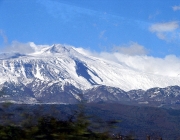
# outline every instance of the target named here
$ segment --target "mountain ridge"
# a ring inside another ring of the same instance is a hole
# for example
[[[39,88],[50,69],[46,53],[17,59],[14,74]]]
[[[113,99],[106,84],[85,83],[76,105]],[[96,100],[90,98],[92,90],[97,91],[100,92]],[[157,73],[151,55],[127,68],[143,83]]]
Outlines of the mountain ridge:
[[[39,79],[43,81],[64,81],[72,84],[79,88],[84,89],[92,88],[95,85],[104,85],[117,87],[127,91],[134,89],[146,89],[154,87],[166,87],[172,85],[178,85],[180,82],[180,78],[176,77],[165,76],[142,72],[136,71],[132,68],[129,68],[128,66],[93,56],[89,56],[77,51],[78,49],[72,47],[60,45],[51,45],[53,46],[38,48],[40,50],[33,53],[27,54],[19,54],[15,53],[11,57],[5,58],[1,58],[0,63],[0,68],[2,72],[0,80],[3,81],[11,81],[13,78],[15,82],[19,79],[23,80],[26,84],[35,79]],[[7,80],[8,76],[10,80]]]
[[[33,102],[40,102],[37,100],[45,100],[43,102],[56,102],[56,97],[60,103],[74,103],[80,100],[82,95],[85,95],[86,99],[92,99],[92,101],[101,101],[101,98],[93,91],[99,92],[99,96],[103,89],[105,94],[101,94],[102,98],[112,101],[121,101],[125,100],[125,102],[134,100],[126,93],[133,93],[132,90],[134,90],[134,94],[131,95],[133,97],[137,100],[136,96],[143,99],[142,101],[138,100],[137,105],[140,102],[144,103],[148,102],[150,98],[146,102],[145,94],[144,94],[147,90],[155,87],[164,88],[169,86],[180,85],[180,79],[177,77],[159,75],[136,70],[122,63],[118,63],[100,58],[81,51],[80,49],[69,46],[58,44],[53,44],[55,45],[36,48],[37,52],[26,54],[15,53],[3,54],[2,53],[0,61],[0,85],[2,91],[5,84],[6,86],[8,82],[10,87],[16,86],[21,85],[19,88],[29,89],[33,95],[31,98]],[[117,95],[108,90],[110,89],[119,92]],[[180,95],[177,91],[175,97]],[[93,99],[93,94],[97,97]],[[24,91],[17,91],[20,93]],[[26,97],[22,94],[24,99]],[[156,96],[153,94],[154,98]],[[3,99],[1,97],[1,102]],[[66,91],[64,90],[66,87]],[[59,99],[60,97],[63,99]]]

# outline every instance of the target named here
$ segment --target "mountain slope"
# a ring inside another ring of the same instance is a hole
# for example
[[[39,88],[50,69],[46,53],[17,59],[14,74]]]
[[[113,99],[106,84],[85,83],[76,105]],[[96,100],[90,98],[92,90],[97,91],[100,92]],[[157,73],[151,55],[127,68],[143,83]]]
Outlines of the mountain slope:
[[[0,55],[0,86],[2,91],[6,92],[7,89],[7,96],[9,100],[15,98],[14,94],[10,94],[10,92],[16,91],[18,98],[23,97],[23,99],[26,97],[32,102],[76,103],[77,101],[81,100],[82,94],[89,101],[95,102],[102,101],[125,101],[125,102],[138,99],[138,102],[147,102],[155,97],[156,99],[162,96],[167,98],[172,94],[155,96],[156,91],[150,92],[145,92],[147,89],[157,87],[165,87],[173,85],[180,85],[180,79],[177,77],[157,75],[136,70],[122,63],[118,63],[110,61],[97,57],[89,55],[79,50],[79,49],[68,46],[60,45],[53,45],[51,46],[42,47],[36,48],[35,52],[30,54],[10,53],[5,53]],[[179,92],[176,92],[176,95],[172,95],[175,97],[179,96]],[[1,96],[1,101],[3,101],[6,96]],[[18,87],[24,90],[18,90],[17,86]],[[7,87],[9,83],[9,89],[3,87]],[[134,92],[132,91],[134,88]],[[143,90],[136,90],[141,89]]]
[[[157,75],[150,73],[146,73],[134,70],[134,69],[129,67],[124,64],[117,63],[105,60],[97,57],[84,55],[76,50],[78,49],[74,48],[60,45],[54,45],[52,46],[39,48],[37,52],[29,54],[12,54],[1,55],[0,64],[0,69],[1,73],[0,76],[0,80],[1,84],[7,81],[21,82],[26,84],[30,83],[36,79],[46,82],[60,82],[63,86],[65,83],[69,83],[80,89],[87,89],[97,85],[105,85],[120,88],[127,91],[134,89],[146,89],[154,87],[165,87],[171,85],[177,85],[180,83],[180,79],[177,77],[172,77]]]

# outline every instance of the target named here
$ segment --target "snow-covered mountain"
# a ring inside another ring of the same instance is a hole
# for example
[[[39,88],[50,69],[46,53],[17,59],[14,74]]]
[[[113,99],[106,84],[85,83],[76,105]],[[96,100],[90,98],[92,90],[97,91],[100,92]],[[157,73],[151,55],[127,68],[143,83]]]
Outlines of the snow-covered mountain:
[[[97,88],[103,85],[121,89],[127,92],[127,91],[135,89],[139,89],[146,90],[150,88],[157,87],[165,87],[173,85],[180,85],[180,78],[178,77],[166,76],[149,73],[137,70],[128,66],[123,63],[118,63],[90,55],[87,53],[83,52],[79,49],[72,47],[58,44],[50,46],[36,48],[34,53],[25,54],[15,53],[6,53],[0,54],[0,81],[1,89],[5,93],[1,97],[2,100],[6,98],[10,97],[10,93],[5,96],[6,90],[12,88],[11,91],[21,96],[24,101],[27,96],[30,101],[35,102],[39,99],[47,102],[50,101],[56,101],[57,97],[59,102],[64,103],[69,103],[76,102],[76,100],[80,100],[80,95],[85,93],[82,91],[87,91],[91,89]],[[18,87],[18,92],[11,87]],[[12,96],[16,94],[11,93]]]

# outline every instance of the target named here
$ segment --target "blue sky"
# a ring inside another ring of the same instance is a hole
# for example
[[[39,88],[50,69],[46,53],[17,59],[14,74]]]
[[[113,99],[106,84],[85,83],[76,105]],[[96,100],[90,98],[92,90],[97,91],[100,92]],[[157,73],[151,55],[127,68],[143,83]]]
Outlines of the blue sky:
[[[116,51],[131,55],[146,55],[156,57],[164,57],[171,54],[180,57],[180,0],[99,0],[0,0],[0,44],[1,48],[12,45],[14,41],[22,43],[33,42],[36,44],[48,44],[50,45],[56,43],[72,45],[76,47],[81,47],[93,51],[100,52],[105,51],[109,52]]]

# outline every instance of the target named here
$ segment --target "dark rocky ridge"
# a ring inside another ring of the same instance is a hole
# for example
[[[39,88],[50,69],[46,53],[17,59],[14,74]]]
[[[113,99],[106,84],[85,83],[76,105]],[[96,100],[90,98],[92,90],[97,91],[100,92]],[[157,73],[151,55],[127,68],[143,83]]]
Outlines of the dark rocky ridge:
[[[6,101],[12,101],[24,103],[45,103],[68,104],[72,104],[77,103],[82,100],[86,100],[89,103],[93,102],[94,103],[102,102],[113,103],[118,103],[132,105],[148,106],[161,107],[169,108],[180,109],[180,87],[178,86],[171,86],[164,88],[152,88],[145,91],[146,90],[132,90],[127,92],[118,88],[106,86],[98,86],[91,89],[85,90],[81,90],[70,84],[66,84],[65,86],[62,86],[61,83],[55,83],[50,85],[49,83],[39,82],[39,84],[36,80],[35,83],[28,84],[27,86],[21,83],[8,83],[6,82],[5,84],[1,85],[1,91],[0,100],[1,102]]]

